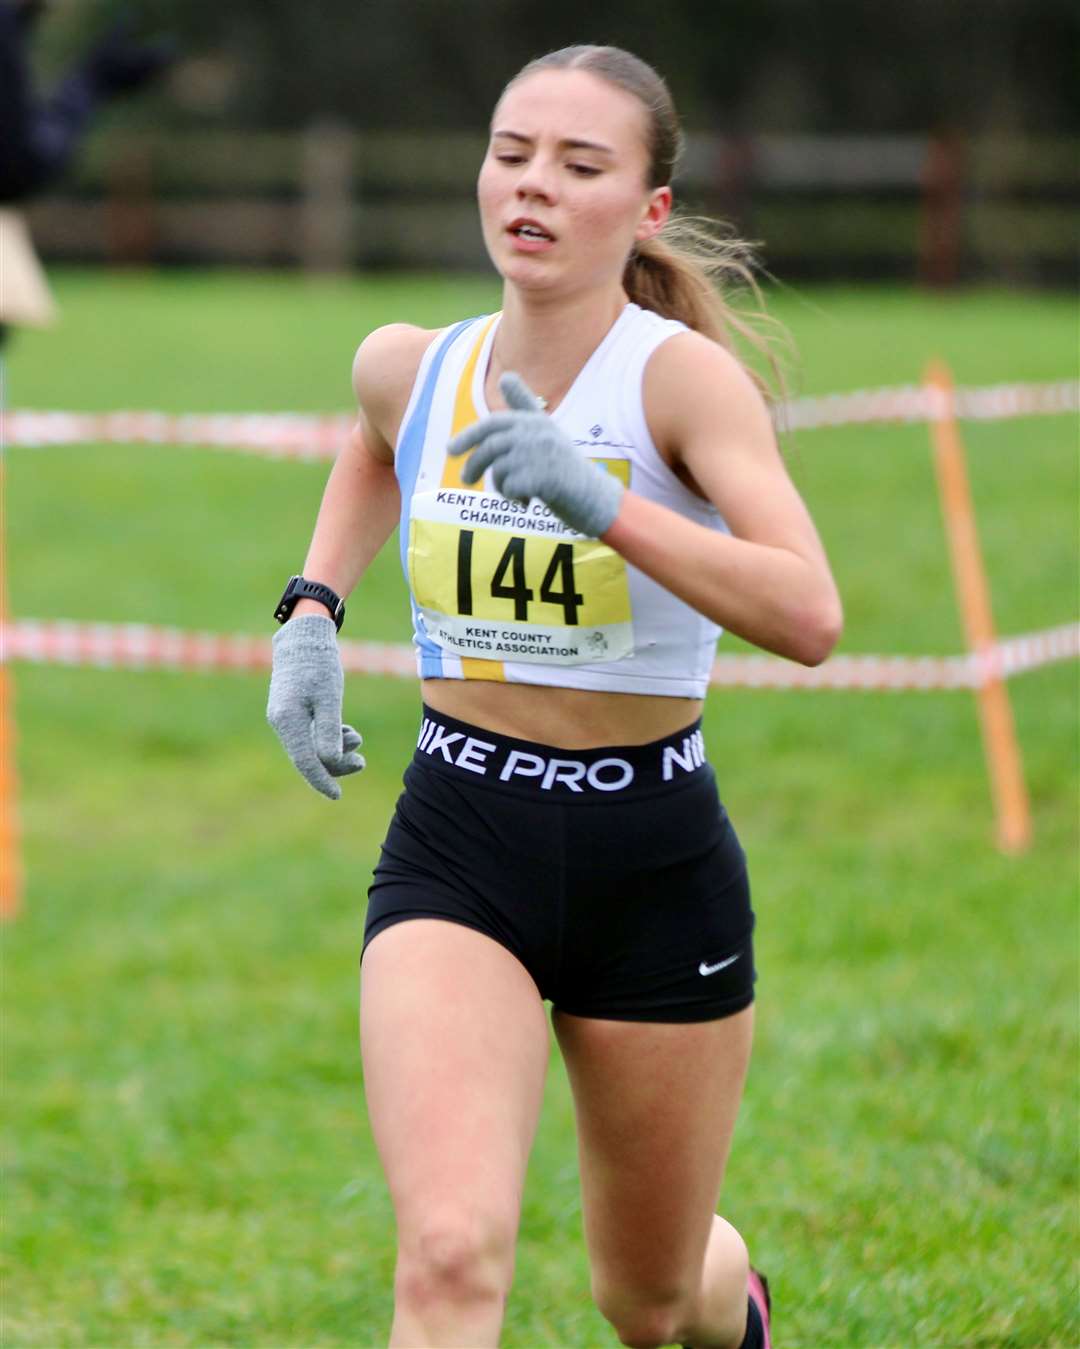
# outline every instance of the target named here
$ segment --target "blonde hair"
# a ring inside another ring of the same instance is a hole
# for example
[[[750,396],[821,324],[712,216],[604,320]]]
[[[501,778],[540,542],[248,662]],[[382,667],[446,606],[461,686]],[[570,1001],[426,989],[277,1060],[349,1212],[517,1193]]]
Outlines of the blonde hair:
[[[752,245],[726,232],[714,221],[673,214],[655,237],[637,245],[627,259],[622,285],[632,301],[667,318],[677,319],[742,358],[736,344],[741,340],[766,364],[773,379],[768,380],[744,360],[747,369],[767,398],[782,397],[786,382],[775,348],[776,341],[791,345],[783,326],[768,315],[755,277]],[[551,69],[587,71],[637,98],[647,112],[648,188],[670,185],[684,142],[674,102],[664,79],[643,60],[616,46],[574,45],[532,60],[508,83],[507,88],[532,74]],[[734,288],[751,296],[751,306],[736,308],[727,297]]]

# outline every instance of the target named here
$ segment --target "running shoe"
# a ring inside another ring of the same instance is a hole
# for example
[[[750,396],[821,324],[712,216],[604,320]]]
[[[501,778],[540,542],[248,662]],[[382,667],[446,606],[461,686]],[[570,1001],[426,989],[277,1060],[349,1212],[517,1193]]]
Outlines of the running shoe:
[[[748,1292],[751,1299],[755,1304],[760,1315],[764,1333],[763,1349],[772,1349],[772,1344],[770,1328],[771,1310],[771,1298],[767,1280],[764,1275],[751,1267],[748,1280]]]
[[[773,1349],[770,1330],[771,1306],[771,1298],[766,1277],[751,1267],[748,1278],[748,1294],[758,1310],[763,1330],[763,1342],[762,1349]],[[691,1345],[683,1344],[680,1349],[692,1349]]]

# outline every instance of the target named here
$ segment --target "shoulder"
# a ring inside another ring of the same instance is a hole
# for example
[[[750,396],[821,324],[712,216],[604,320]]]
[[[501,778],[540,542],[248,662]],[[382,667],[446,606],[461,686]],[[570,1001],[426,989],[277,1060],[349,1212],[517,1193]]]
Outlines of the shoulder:
[[[643,404],[648,425],[659,452],[670,461],[683,461],[689,448],[701,438],[744,441],[748,438],[774,441],[770,413],[758,385],[738,357],[709,338],[690,330],[671,336],[654,351],[645,368],[642,390]]]
[[[362,415],[388,446],[393,446],[425,351],[442,330],[430,330],[403,323],[394,323],[375,329],[362,341],[355,354],[352,366],[352,384]]]
[[[357,399],[370,417],[400,399],[402,411],[409,397],[423,354],[438,332],[403,323],[394,323],[375,329],[362,341],[355,354],[352,367],[352,383]]]
[[[646,374],[655,380],[684,383],[703,376],[723,381],[726,386],[745,386],[755,394],[759,393],[753,380],[739,359],[716,341],[690,329],[685,329],[675,333],[657,347],[650,358]]]

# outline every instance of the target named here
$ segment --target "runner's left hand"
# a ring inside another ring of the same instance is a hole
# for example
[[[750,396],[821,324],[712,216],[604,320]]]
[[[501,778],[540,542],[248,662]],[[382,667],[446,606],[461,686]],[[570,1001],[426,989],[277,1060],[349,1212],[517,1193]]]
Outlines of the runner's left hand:
[[[543,405],[518,374],[507,371],[498,384],[510,410],[489,415],[457,435],[448,445],[448,453],[456,456],[474,448],[462,471],[462,478],[469,486],[479,481],[490,466],[498,492],[523,504],[534,498],[543,501],[570,528],[590,538],[599,538],[609,529],[618,513],[624,488],[619,480],[587,459],[543,410]]]

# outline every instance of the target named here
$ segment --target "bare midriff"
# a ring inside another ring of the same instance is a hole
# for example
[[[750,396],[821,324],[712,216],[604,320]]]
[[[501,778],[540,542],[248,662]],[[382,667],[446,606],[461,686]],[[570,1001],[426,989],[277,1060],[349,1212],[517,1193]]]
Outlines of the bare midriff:
[[[699,699],[605,692],[474,680],[429,679],[422,681],[423,700],[432,710],[496,733],[565,749],[585,749],[613,745],[640,745],[661,739],[689,726],[699,718],[703,704]]]

